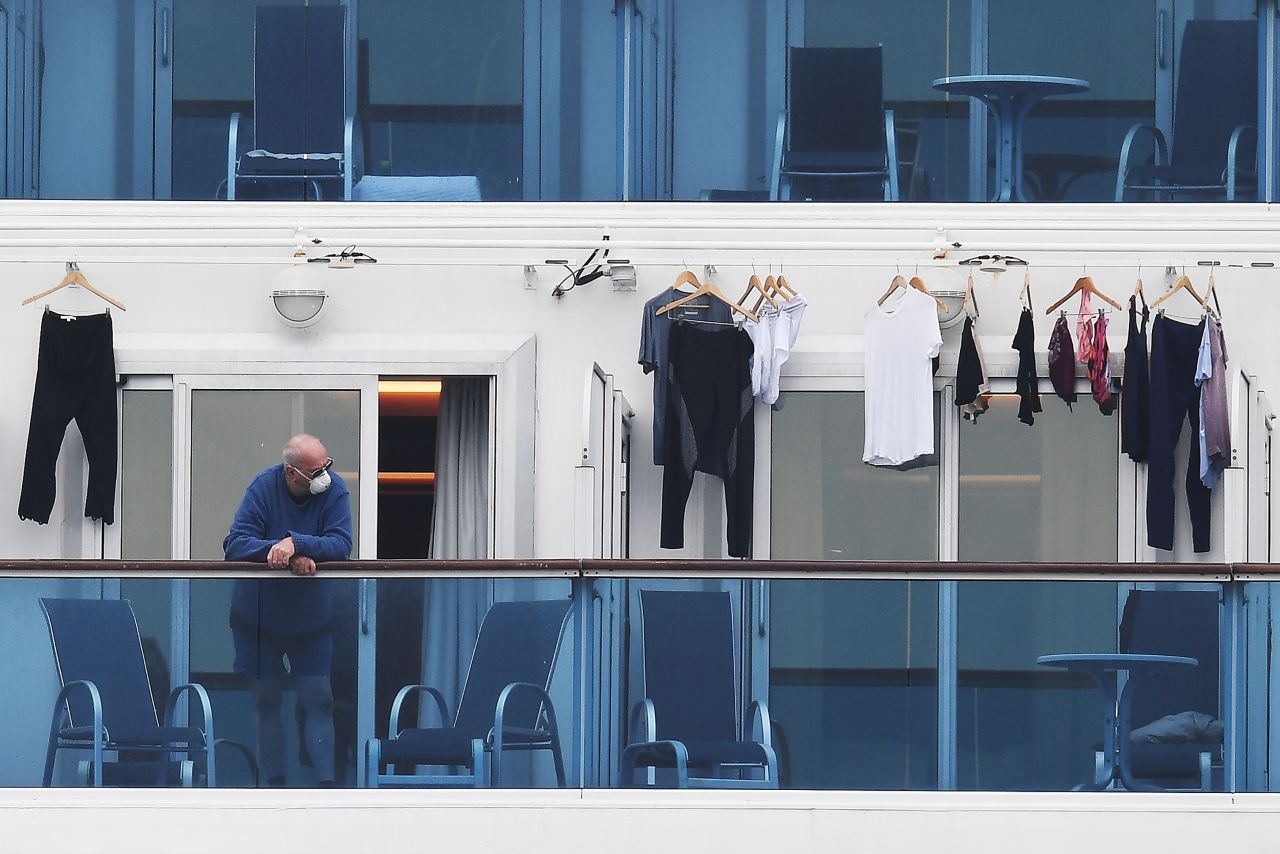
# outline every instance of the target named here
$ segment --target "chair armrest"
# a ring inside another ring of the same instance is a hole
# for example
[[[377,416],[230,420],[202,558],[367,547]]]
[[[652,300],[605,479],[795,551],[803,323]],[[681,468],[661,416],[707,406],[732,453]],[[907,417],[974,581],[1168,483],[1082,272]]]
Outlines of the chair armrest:
[[[164,721],[164,726],[172,726],[178,700],[185,693],[189,692],[195,694],[200,702],[204,725],[203,730],[206,744],[214,743],[213,724],[213,714],[209,696],[205,688],[197,683],[188,683],[174,688],[169,695],[165,708]]]
[[[1247,135],[1252,135],[1254,140],[1254,167],[1248,172],[1256,173],[1257,166],[1256,161],[1257,157],[1256,150],[1257,128],[1251,125],[1240,125],[1233,130],[1229,139],[1225,180],[1227,200],[1235,200],[1237,185],[1237,176],[1239,168],[1239,149],[1243,138]]]
[[[652,700],[647,697],[634,705],[631,713],[628,737],[628,743],[650,743],[656,741],[656,711]],[[637,730],[643,724],[643,731],[637,736]]]
[[[1127,132],[1123,140],[1117,173],[1116,196],[1115,201],[1123,201],[1126,175],[1130,166],[1129,161],[1133,144],[1140,133],[1147,132],[1152,136],[1156,149],[1156,165],[1168,165],[1168,143],[1163,133],[1157,126],[1142,124],[1135,124]]]
[[[393,738],[400,732],[399,721],[402,705],[409,695],[413,693],[427,693],[434,699],[440,716],[441,726],[448,726],[449,716],[447,705],[440,691],[432,687],[424,685],[409,685],[401,688],[394,699],[389,716],[388,737]]]
[[[752,740],[766,746],[771,746],[772,732],[772,724],[767,705],[764,701],[752,701],[748,710],[748,715],[750,727],[750,736]]]
[[[776,126],[769,199],[774,201],[779,200],[781,187],[781,176],[787,117],[787,113],[784,109],[779,114]]]
[[[500,693],[495,706],[494,726],[489,735],[489,740],[492,745],[492,784],[501,785],[501,768],[506,730],[504,721],[507,705],[512,695],[519,693],[531,693],[540,699],[547,719],[550,740],[553,752],[559,756],[558,727],[553,706],[549,695],[542,687],[531,683],[508,683]],[[557,777],[560,787],[564,786],[563,772],[557,759]]]
[[[235,200],[235,186],[239,128],[241,115],[238,111],[231,114],[229,125],[227,162],[227,200]]]
[[[529,683],[508,683],[500,693],[495,706],[494,725],[490,735],[490,742],[495,745],[495,750],[500,750],[503,734],[507,731],[504,722],[507,705],[512,695],[518,692],[532,693],[539,698],[546,713],[549,728],[554,732],[558,732],[553,705],[548,694],[542,687]]]
[[[894,113],[893,109],[884,109],[884,120],[886,139],[887,180],[886,187],[886,201],[896,201],[900,200],[899,171]]]
[[[76,690],[82,688],[88,692],[92,707],[93,721],[92,725],[95,736],[104,732],[102,702],[100,692],[95,683],[89,680],[75,680],[64,685],[57,695],[54,706],[55,710],[61,708],[67,711],[69,698]],[[78,730],[84,727],[77,727]]]

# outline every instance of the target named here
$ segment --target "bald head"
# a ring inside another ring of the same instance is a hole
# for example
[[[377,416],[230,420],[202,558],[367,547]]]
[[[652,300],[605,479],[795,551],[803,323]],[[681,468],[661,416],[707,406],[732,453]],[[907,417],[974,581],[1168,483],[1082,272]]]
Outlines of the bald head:
[[[289,465],[294,466],[304,471],[309,471],[323,466],[328,457],[327,450],[320,440],[310,434],[300,434],[290,438],[283,451],[284,462]]]

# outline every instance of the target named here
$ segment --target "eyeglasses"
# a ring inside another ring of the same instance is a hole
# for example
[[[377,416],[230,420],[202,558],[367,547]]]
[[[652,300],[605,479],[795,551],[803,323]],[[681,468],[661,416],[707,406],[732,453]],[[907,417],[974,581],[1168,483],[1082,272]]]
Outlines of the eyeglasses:
[[[331,458],[327,458],[325,464],[321,467],[309,473],[304,471],[289,463],[289,467],[309,481],[314,480],[319,477],[332,467],[334,462]]]

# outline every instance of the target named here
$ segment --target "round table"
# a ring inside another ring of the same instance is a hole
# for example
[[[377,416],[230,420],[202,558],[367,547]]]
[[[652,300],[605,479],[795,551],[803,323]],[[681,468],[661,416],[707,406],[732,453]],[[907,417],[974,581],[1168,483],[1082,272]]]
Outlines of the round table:
[[[1086,91],[1090,88],[1088,81],[1076,78],[1029,75],[986,74],[945,77],[933,81],[933,88],[948,93],[972,97],[986,104],[995,118],[998,147],[996,153],[996,201],[1026,200],[1019,185],[1022,166],[1022,133],[1027,115],[1040,100],[1052,96],[1073,94]]]
[[[1129,713],[1135,688],[1143,679],[1169,667],[1194,667],[1198,665],[1197,659],[1184,656],[1122,653],[1043,654],[1036,662],[1043,666],[1057,667],[1086,673],[1092,677],[1103,694],[1105,719],[1104,723],[1103,762],[1095,781],[1080,788],[1096,790],[1106,789],[1115,781],[1130,791],[1155,790],[1159,788],[1143,784],[1134,779],[1129,767],[1130,735]],[[1130,674],[1122,689],[1117,693],[1118,676],[1122,671]]]

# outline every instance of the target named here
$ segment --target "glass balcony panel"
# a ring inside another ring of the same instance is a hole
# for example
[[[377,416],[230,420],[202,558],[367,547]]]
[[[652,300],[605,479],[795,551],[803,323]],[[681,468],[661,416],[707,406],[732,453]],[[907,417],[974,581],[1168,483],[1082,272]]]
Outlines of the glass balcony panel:
[[[0,640],[8,651],[0,666],[7,688],[30,700],[8,706],[0,746],[7,758],[0,772],[0,786],[40,786],[45,759],[45,739],[59,686],[58,671],[40,597],[115,605],[125,597],[137,617],[148,607],[154,614],[178,592],[170,638],[184,625],[192,626],[191,644],[178,643],[185,656],[176,664],[169,657],[169,641],[140,626],[140,634],[59,634],[59,661],[71,668],[76,644],[127,651],[140,643],[149,685],[134,682],[162,718],[170,689],[182,680],[199,683],[209,693],[215,724],[218,787],[254,787],[272,785],[307,789],[330,777],[340,787],[356,787],[361,776],[366,734],[385,739],[394,695],[405,685],[428,685],[441,691],[448,727],[489,716],[472,735],[484,742],[493,723],[493,697],[478,697],[494,679],[515,681],[524,647],[539,644],[538,672],[520,671],[519,677],[546,684],[557,719],[567,783],[578,780],[576,673],[577,628],[572,616],[569,581],[562,579],[329,579],[318,578],[193,579],[187,600],[182,579],[3,580],[0,584],[0,611],[7,619]],[[266,604],[269,586],[286,593],[300,585],[323,585],[334,616],[328,627],[301,637],[251,628],[252,619],[229,608],[239,588],[254,588]],[[521,751],[517,745],[503,756],[500,783],[505,787],[555,787],[557,778],[550,751]],[[411,692],[401,710],[400,728],[441,726],[435,703]],[[56,786],[84,786],[83,750],[59,753],[53,781]],[[104,663],[104,701],[128,683],[134,661],[123,653]],[[452,755],[447,763],[396,766],[395,773],[459,774]],[[510,701],[507,725],[529,726],[539,705]],[[203,726],[199,707],[188,695],[187,716],[176,719],[179,725]],[[122,753],[106,760],[135,768],[146,757]],[[477,646],[482,624],[496,614],[485,645]],[[361,597],[376,593],[383,605],[375,613]],[[203,759],[193,768],[197,785],[203,784]],[[194,614],[217,614],[218,620],[192,620]],[[543,613],[531,621],[530,607]],[[511,732],[508,747],[521,735]]]
[[[989,30],[989,71],[1002,74],[1038,74],[1085,79],[1090,90],[1065,98],[1051,97],[1037,104],[1025,125],[1025,151],[1022,175],[1029,199],[1045,201],[1219,201],[1227,199],[1228,186],[1224,179],[1234,129],[1258,125],[1258,29],[1255,8],[1232,2],[1158,4],[1145,0],[1095,4],[1087,13],[1079,5],[991,0]],[[1257,199],[1256,138],[1251,129],[1240,137],[1230,157],[1237,179],[1231,190],[1237,200]],[[1169,148],[1158,159],[1152,133],[1131,131],[1139,124],[1158,128]],[[1125,191],[1117,198],[1117,173],[1123,159]],[[1135,132],[1128,156],[1124,155],[1126,137]]]
[[[769,586],[769,700],[783,733],[786,757],[784,783],[797,788],[933,788],[937,785],[936,722],[937,690],[937,583],[891,581],[824,582],[772,581]],[[776,560],[937,560],[938,470],[936,464],[902,472],[863,464],[863,394],[850,392],[798,392],[783,394],[772,416],[771,557]]]
[[[971,73],[971,3],[966,0],[928,0],[904,5],[887,0],[806,0],[804,4],[804,46],[822,48],[881,47],[883,59],[883,95],[885,108],[893,111],[899,169],[900,199],[910,201],[965,200],[969,173],[967,125],[968,99],[947,96],[930,85],[937,78]],[[834,178],[812,180],[815,198],[849,196],[849,183]]]
[[[1096,709],[1098,699],[1087,677],[1038,667],[1036,656],[1061,652],[1116,652],[1117,609],[1115,584],[965,582],[959,585],[958,656],[959,677],[958,782],[962,789],[1065,789],[1087,778],[1092,755],[1080,748],[1100,732]],[[962,425],[959,447],[959,559],[966,561],[1116,561],[1118,494],[1118,436],[1116,416],[1104,416],[1086,394],[1070,410],[1050,393],[1030,429],[1016,419],[1020,399],[1014,395],[993,395],[988,412],[973,425]]]
[[[363,135],[365,181],[356,184],[355,196],[362,200],[518,200],[524,198],[525,38],[539,36],[527,33],[524,0],[447,0],[428,4],[401,0],[360,5],[358,78],[360,131]]]
[[[358,200],[766,200],[772,197],[823,200],[985,201],[1004,191],[1014,200],[1095,202],[1116,199],[1171,201],[1257,200],[1259,184],[1257,128],[1265,109],[1258,83],[1274,75],[1272,54],[1262,49],[1256,5],[1227,0],[1168,3],[1140,0],[1067,4],[1036,0],[922,0],[905,5],[884,0],[743,0],[728,17],[719,4],[633,2],[621,10],[576,0],[545,6],[517,0],[365,2],[334,44],[316,49],[341,65],[335,81],[283,101],[327,103],[352,124],[351,197]],[[344,199],[348,191],[334,160],[248,159],[277,110],[255,117],[254,85],[281,51],[255,54],[255,21],[261,9],[351,9],[340,0],[172,0],[172,7],[140,0],[111,4],[77,0],[46,0],[38,5],[43,26],[11,27],[4,67],[6,193],[44,198],[181,199]],[[972,73],[1082,78],[1086,92],[1036,92],[1028,115],[1007,120],[1022,148],[1002,181],[1001,126],[964,92],[940,92],[932,81]],[[830,86],[807,84],[792,51],[879,49],[882,84],[873,95],[853,91],[866,74],[841,73]],[[805,148],[803,112],[816,104],[820,131],[847,132],[864,143]],[[896,190],[881,176],[848,177],[885,161],[890,136],[894,147]],[[883,132],[880,106],[842,122],[869,98],[894,114],[894,133]],[[228,181],[228,155],[255,174]],[[227,145],[232,113],[242,117],[234,152]],[[779,113],[789,114],[782,147],[775,142]],[[284,123],[309,128],[324,122],[308,119]],[[1163,133],[1164,154],[1151,133],[1140,125]]]

